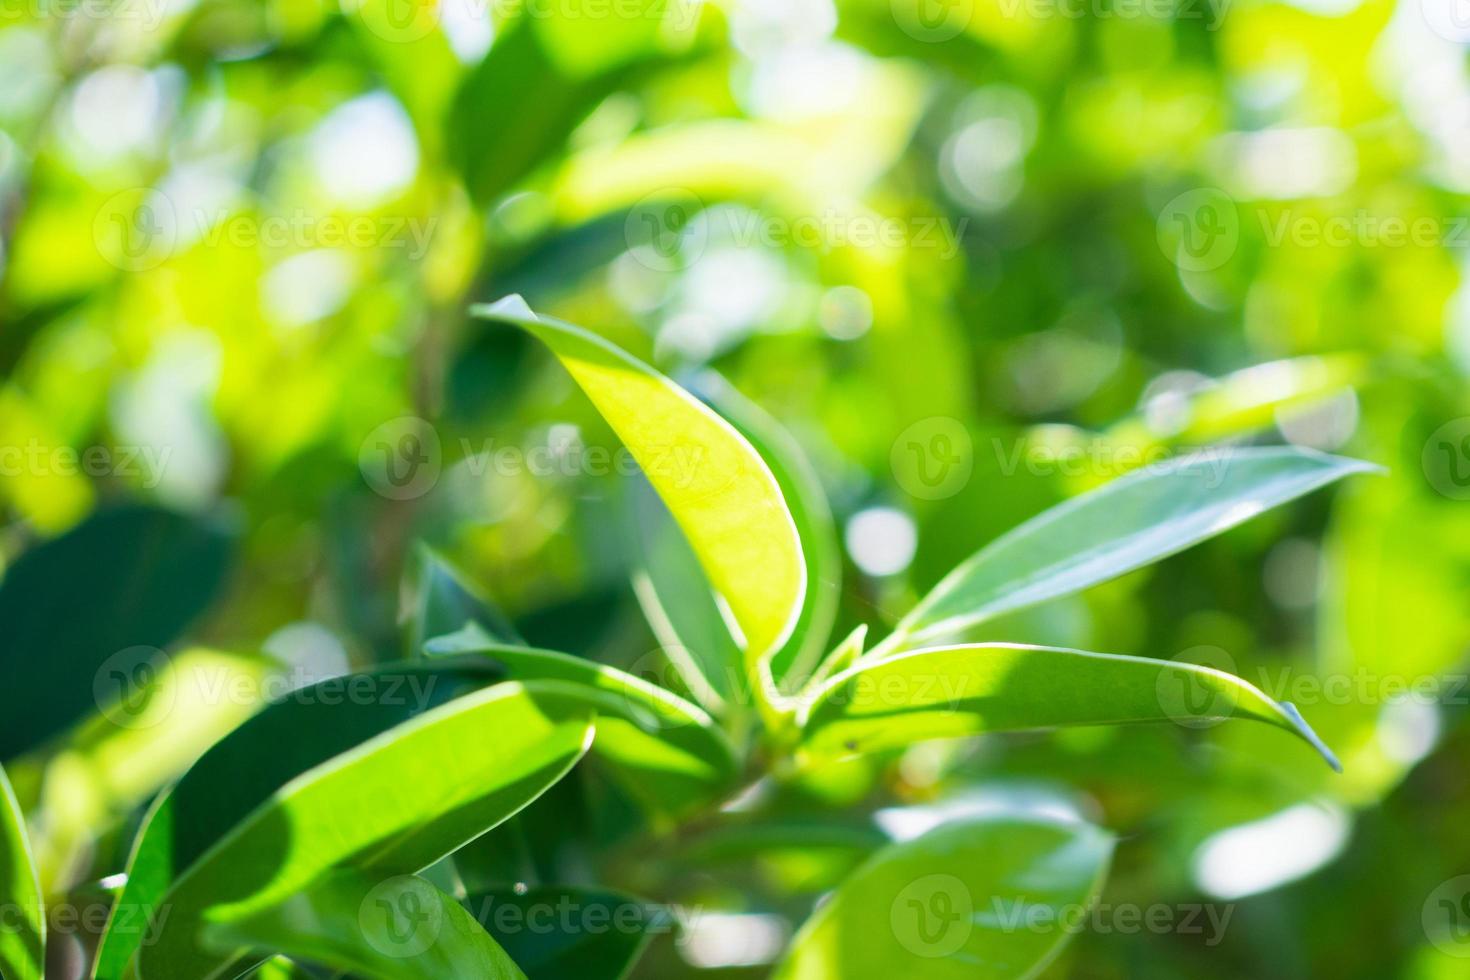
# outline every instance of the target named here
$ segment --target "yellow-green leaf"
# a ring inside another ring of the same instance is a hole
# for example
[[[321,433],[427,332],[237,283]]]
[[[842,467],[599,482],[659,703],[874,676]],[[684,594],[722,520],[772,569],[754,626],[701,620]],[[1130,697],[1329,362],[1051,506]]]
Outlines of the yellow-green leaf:
[[[475,307],[475,315],[525,328],[552,350],[632,453],[686,535],[715,589],[724,599],[744,636],[747,668],[750,673],[784,643],[799,616],[806,589],[806,568],[796,526],[770,467],[734,427],[671,380],[600,337],[573,325],[533,313],[519,296],[511,296],[494,305]]]
[[[29,847],[22,812],[4,770],[0,767],[0,908],[11,913],[0,926],[0,974],[9,980],[41,980],[43,973],[45,933],[45,920],[39,883]]]

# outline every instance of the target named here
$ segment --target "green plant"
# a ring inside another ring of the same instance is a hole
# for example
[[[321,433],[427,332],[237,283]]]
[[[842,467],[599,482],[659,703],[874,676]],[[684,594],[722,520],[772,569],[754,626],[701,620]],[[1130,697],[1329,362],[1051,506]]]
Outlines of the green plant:
[[[1127,475],[1026,522],[963,562],[871,648],[862,627],[828,651],[835,566],[827,508],[777,428],[725,389],[711,396],[723,414],[595,334],[534,313],[516,297],[474,312],[528,331],[551,349],[633,455],[683,536],[669,536],[655,517],[645,529],[639,596],[671,654],[677,691],[573,654],[530,648],[433,553],[424,550],[413,611],[414,659],[321,682],[272,703],[220,740],[146,812],[94,966],[100,980],[294,974],[296,960],[375,977],[621,977],[661,922],[642,899],[550,881],[555,900],[625,918],[625,929],[507,929],[496,911],[529,903],[524,888],[496,892],[474,885],[475,869],[496,864],[507,827],[525,840],[543,832],[516,815],[540,798],[550,803],[585,756],[645,812],[652,847],[750,806],[749,798],[839,770],[846,760],[931,739],[1086,725],[1255,719],[1292,733],[1337,763],[1291,705],[1276,702],[1242,679],[1196,664],[997,642],[956,642],[994,617],[1086,589],[1172,554],[1369,465],[1294,448],[1249,448],[1181,458]],[[1066,934],[1014,928],[975,911],[976,896],[1007,895],[1054,915],[1095,898],[1112,857],[1113,837],[1082,820],[1028,811],[973,812],[896,843],[858,837],[833,895],[794,937],[774,976],[1030,977],[1055,954]],[[0,826],[0,901],[25,910],[21,927],[0,935],[0,971],[10,980],[40,978],[45,937],[39,883],[14,795],[5,781]],[[130,709],[144,711],[161,686],[153,682]]]

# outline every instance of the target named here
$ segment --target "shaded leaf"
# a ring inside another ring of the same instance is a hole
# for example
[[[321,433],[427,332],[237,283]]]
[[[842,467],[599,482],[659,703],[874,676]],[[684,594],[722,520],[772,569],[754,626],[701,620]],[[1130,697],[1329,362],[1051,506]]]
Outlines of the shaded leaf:
[[[29,844],[23,815],[5,771],[0,767],[0,906],[7,914],[0,928],[0,975],[9,980],[42,980],[43,974],[46,925],[41,889]]]
[[[441,662],[396,665],[332,678],[294,692],[268,706],[218,742],[193,765],[170,791],[158,799],[144,820],[127,867],[128,880],[117,901],[116,908],[155,910],[174,880],[226,834],[291,781],[347,751],[454,700],[502,679],[489,662]],[[111,922],[99,949],[94,974],[103,980],[120,978],[143,937],[141,929],[118,929]]]
[[[485,598],[474,590],[441,554],[422,544],[417,550],[417,562],[414,607],[409,626],[409,656],[421,655],[425,641],[434,637],[455,632],[472,623],[481,628],[487,637],[504,642],[521,643],[521,638],[506,616]]]
[[[524,980],[524,975],[509,956],[458,902],[419,876],[403,875],[383,878],[356,871],[332,872],[280,903],[245,916],[209,922],[204,929],[205,943],[223,951],[242,949],[281,952],[295,958],[382,980],[441,980],[450,976],[485,980]]]
[[[1081,913],[1096,900],[1111,858],[1114,840],[1105,832],[1088,824],[1021,815],[994,815],[948,823],[920,837],[885,848],[851,875],[799,931],[785,960],[773,971],[774,980],[824,980],[831,977],[872,978],[903,977],[919,980],[1014,980],[1036,976],[1065,943]]]
[[[559,684],[540,682],[532,684],[505,683],[455,699],[332,759],[288,783],[179,875],[161,903],[172,914],[160,919],[138,951],[138,969],[143,976],[193,978],[210,975],[235,960],[230,954],[209,954],[193,940],[201,917],[236,919],[284,900],[327,870],[344,864],[389,873],[417,872],[514,814],[564,775],[592,743],[591,712]]]
[[[582,980],[618,980],[627,975],[655,934],[673,929],[673,915],[663,907],[614,892],[564,887],[539,887],[519,893],[513,889],[499,889],[473,894],[465,902],[471,913],[502,946],[530,980],[559,980],[573,976]]]
[[[128,506],[99,512],[68,533],[27,550],[6,573],[0,588],[0,618],[7,626],[0,643],[0,662],[8,682],[0,692],[0,759],[10,759],[60,733],[97,707],[94,681],[111,659],[139,647],[166,648],[208,606],[223,580],[230,554],[228,534],[217,524],[150,506]],[[46,691],[46,698],[34,697],[34,691]]]
[[[549,680],[567,683],[568,696],[581,698],[598,713],[595,755],[608,761],[630,790],[649,803],[676,813],[706,802],[731,787],[740,770],[733,745],[703,710],[668,691],[611,667],[561,653],[488,642],[474,630],[432,640],[425,649],[433,656],[470,654],[485,657],[499,665],[511,679],[529,682]]]

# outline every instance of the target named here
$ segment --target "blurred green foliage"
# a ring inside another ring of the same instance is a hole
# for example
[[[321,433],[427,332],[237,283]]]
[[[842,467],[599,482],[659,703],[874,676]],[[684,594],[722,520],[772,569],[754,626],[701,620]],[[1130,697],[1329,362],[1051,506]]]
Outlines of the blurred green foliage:
[[[643,670],[659,646],[628,584],[641,563],[613,435],[549,357],[518,334],[466,317],[468,304],[519,291],[537,308],[587,324],[677,378],[713,369],[794,435],[848,533],[836,631],[891,626],[951,567],[998,534],[1059,501],[1174,451],[1219,443],[1284,441],[1372,460],[1390,470],[1259,519],[1160,566],[985,626],[982,636],[1224,665],[1301,710],[1345,763],[1338,777],[1267,727],[1101,729],[953,742],[829,768],[720,826],[690,828],[650,849],[629,802],[590,776],[559,787],[510,830],[479,842],[486,874],[459,869],[471,889],[502,888],[503,848],[546,885],[609,882],[655,898],[750,916],[780,937],[874,844],[868,813],[910,813],[940,798],[1060,798],[1122,835],[1103,903],[1231,906],[1224,933],[1091,928],[1048,970],[1047,977],[1452,978],[1470,950],[1429,929],[1437,887],[1470,870],[1466,656],[1470,635],[1470,306],[1465,289],[1470,98],[1463,33],[1436,0],[1145,2],[1122,0],[564,0],[77,2],[20,0],[0,5],[0,538],[11,575],[27,575],[26,550],[127,504],[168,508],[235,542],[225,575],[173,558],[181,617],[132,642],[168,646],[174,671],[211,658],[256,681],[269,669],[312,678],[403,656],[407,613],[423,605],[420,539],[462,572],[450,606],[489,595],[530,643]],[[5,761],[29,818],[48,892],[78,896],[121,866],[139,805],[252,708],[177,713],[164,731],[76,724],[96,662],[72,680],[5,696],[56,707],[39,746],[5,735]],[[123,609],[148,587],[150,543],[91,548],[85,577],[119,578]],[[656,939],[641,975],[679,976],[730,951],[678,945]],[[12,621],[8,648],[63,674],[69,662]],[[405,483],[392,480],[395,448],[423,457]],[[80,598],[78,636],[110,614]],[[0,608],[26,613],[9,577]]]

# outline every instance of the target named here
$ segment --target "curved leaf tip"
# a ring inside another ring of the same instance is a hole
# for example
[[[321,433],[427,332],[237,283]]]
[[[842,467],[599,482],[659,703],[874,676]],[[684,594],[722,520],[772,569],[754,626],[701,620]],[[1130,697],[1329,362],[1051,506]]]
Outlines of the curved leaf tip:
[[[770,674],[770,658],[784,645],[799,621],[808,584],[803,548],[794,518],[771,467],[736,427],[667,377],[600,336],[575,325],[534,313],[521,297],[512,295],[493,304],[473,306],[472,316],[502,321],[525,330],[549,347],[632,454],[686,536],[714,589],[724,598],[745,640],[748,674],[761,673],[759,687],[773,703],[777,696]]]
[[[1340,773],[1344,771],[1341,762],[1305,719],[1294,704],[1284,701],[1277,704],[1297,734],[1314,748],[1335,772]]]

